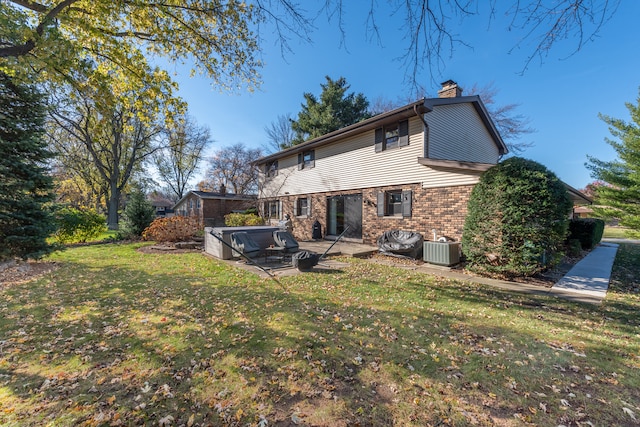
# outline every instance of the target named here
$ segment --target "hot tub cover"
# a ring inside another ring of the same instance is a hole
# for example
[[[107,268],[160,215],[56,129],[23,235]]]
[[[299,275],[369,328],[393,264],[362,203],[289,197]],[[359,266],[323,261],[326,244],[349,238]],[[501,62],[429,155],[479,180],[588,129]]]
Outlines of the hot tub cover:
[[[406,257],[416,259],[421,257],[424,239],[422,234],[416,232],[400,230],[392,230],[383,233],[378,239],[377,243],[378,243],[379,252],[388,255],[402,257]]]

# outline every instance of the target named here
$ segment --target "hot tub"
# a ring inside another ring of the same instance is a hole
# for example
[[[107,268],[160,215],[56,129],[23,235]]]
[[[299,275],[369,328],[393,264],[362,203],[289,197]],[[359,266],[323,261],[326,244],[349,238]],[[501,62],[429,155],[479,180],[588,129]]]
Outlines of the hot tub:
[[[263,249],[268,247],[274,243],[273,236],[273,231],[280,230],[280,227],[268,226],[241,226],[237,227],[205,227],[205,252],[219,259],[227,260],[233,258],[232,249],[222,243],[210,234],[212,232],[223,239],[223,241],[231,245],[231,234],[235,232],[246,232],[252,240],[253,240]]]

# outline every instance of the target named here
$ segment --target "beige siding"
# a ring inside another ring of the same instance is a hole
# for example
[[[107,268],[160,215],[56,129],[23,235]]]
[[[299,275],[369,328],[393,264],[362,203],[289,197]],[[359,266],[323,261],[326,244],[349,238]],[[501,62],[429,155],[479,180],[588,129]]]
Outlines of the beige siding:
[[[422,182],[422,188],[435,188],[468,185],[474,185],[479,181],[481,172],[471,171],[466,171],[463,173],[457,170],[436,170],[431,168],[425,167],[428,170],[429,178]]]
[[[496,163],[499,159],[499,153],[498,149],[477,112],[470,103],[445,105],[435,107],[433,111],[425,116],[430,128],[428,154],[429,158],[438,159],[485,163]]]
[[[424,157],[425,139],[423,122],[417,116],[409,120],[410,145],[376,153],[374,146],[375,132],[372,130],[339,142],[320,147],[315,150],[315,168],[298,170],[296,155],[280,159],[278,175],[267,180],[260,195],[261,198],[324,192],[346,191],[367,188],[408,184],[421,184],[423,188],[432,188],[473,184],[477,183],[479,174],[474,172],[463,172],[454,170],[434,169],[418,163],[418,158]],[[472,106],[468,105],[468,109],[453,110],[455,119],[468,124],[453,126],[458,137],[445,140],[443,129],[453,123],[445,117],[453,112],[438,112],[441,107],[437,107],[431,112],[425,115],[430,127],[430,144],[439,147],[452,142],[455,155],[445,159],[454,160],[495,163],[498,157],[497,149]],[[470,149],[465,153],[461,146],[461,135],[471,138],[473,130],[477,133],[481,144],[491,146],[480,149]],[[464,119],[468,115],[472,115],[470,119]]]

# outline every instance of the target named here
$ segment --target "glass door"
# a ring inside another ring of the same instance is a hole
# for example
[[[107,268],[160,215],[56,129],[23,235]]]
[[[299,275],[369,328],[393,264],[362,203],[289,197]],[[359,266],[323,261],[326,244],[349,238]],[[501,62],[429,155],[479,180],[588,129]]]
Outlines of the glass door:
[[[348,225],[349,228],[343,237],[361,239],[362,237],[362,194],[353,194],[351,195],[344,195],[329,197],[327,199],[327,235],[337,236],[341,234]]]

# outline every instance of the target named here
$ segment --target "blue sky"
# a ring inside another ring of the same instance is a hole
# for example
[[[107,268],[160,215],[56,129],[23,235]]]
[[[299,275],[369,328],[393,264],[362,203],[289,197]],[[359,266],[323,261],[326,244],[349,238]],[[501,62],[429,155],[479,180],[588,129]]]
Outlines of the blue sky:
[[[442,81],[453,79],[463,88],[492,83],[498,91],[496,104],[520,104],[516,112],[527,117],[536,132],[525,136],[525,141],[534,142],[522,155],[545,165],[571,186],[580,189],[593,180],[584,165],[589,155],[605,160],[615,159],[615,152],[604,140],[610,135],[605,123],[598,118],[598,113],[628,120],[629,114],[624,103],[637,101],[640,84],[640,2],[623,0],[614,16],[603,28],[596,39],[588,43],[576,54],[569,56],[575,46],[574,41],[561,43],[541,62],[535,58],[524,75],[520,73],[532,48],[528,44],[510,53],[521,34],[507,31],[508,19],[498,16],[488,25],[486,14],[466,21],[452,29],[472,47],[456,46],[451,58],[446,57],[440,72],[431,75],[426,67],[419,76],[429,95],[435,97]],[[398,58],[408,43],[403,39],[402,18],[382,9],[377,18],[383,31],[381,44],[370,40],[365,30],[366,7],[352,6],[346,12],[346,46],[342,45],[337,26],[320,16],[310,44],[295,39],[291,44],[293,52],[282,56],[279,47],[267,39],[263,45],[262,86],[254,92],[221,93],[202,77],[189,78],[189,70],[176,67],[171,69],[180,85],[180,95],[189,103],[189,111],[199,124],[209,126],[214,142],[212,149],[216,149],[240,142],[249,147],[262,147],[267,139],[264,129],[280,115],[290,113],[295,117],[300,110],[304,92],[319,94],[326,75],[334,79],[343,75],[351,86],[350,91],[361,92],[371,101],[380,98],[391,100],[406,99],[411,90],[405,79],[405,68]],[[383,9],[385,2],[377,2]]]

